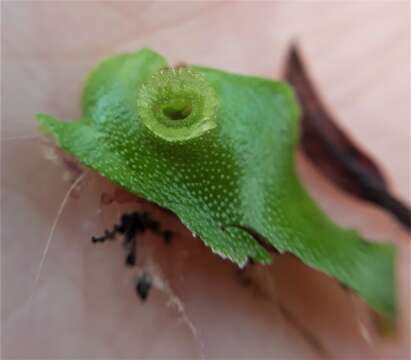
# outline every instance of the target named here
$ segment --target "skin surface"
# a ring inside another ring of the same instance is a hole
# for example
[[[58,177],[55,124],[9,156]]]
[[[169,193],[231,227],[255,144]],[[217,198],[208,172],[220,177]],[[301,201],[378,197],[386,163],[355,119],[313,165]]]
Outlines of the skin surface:
[[[305,184],[320,204],[338,223],[359,229],[368,238],[394,241],[400,247],[399,278],[401,320],[398,338],[390,341],[373,339],[370,345],[361,334],[358,318],[367,323],[367,315],[362,305],[350,299],[332,280],[307,268],[290,256],[278,257],[271,268],[251,271],[269,273],[276,289],[274,298],[269,289],[243,285],[231,264],[216,257],[176,221],[163,214],[164,222],[178,233],[172,245],[167,246],[156,236],[145,236],[139,256],[147,269],[157,264],[153,271],[162,281],[163,291],[154,288],[147,303],[140,304],[133,291],[133,278],[136,272],[123,267],[123,254],[119,244],[92,245],[88,238],[113,224],[125,208],[136,208],[135,204],[101,206],[101,191],[113,191],[107,183],[90,173],[67,203],[58,226],[39,282],[31,303],[27,302],[51,225],[70,183],[63,178],[66,168],[46,160],[39,139],[11,139],[36,134],[32,114],[45,110],[62,118],[78,118],[81,80],[98,58],[148,45],[167,55],[173,60],[204,64],[237,72],[271,76],[279,73],[282,58],[291,35],[298,38],[307,56],[307,62],[330,107],[338,114],[342,125],[353,133],[354,137],[378,158],[388,173],[395,192],[405,199],[409,198],[409,83],[405,76],[409,65],[409,22],[407,4],[338,4],[333,6],[274,3],[256,4],[72,3],[8,3],[3,4],[3,78],[2,137],[2,149],[2,324],[3,356],[10,358],[136,357],[141,358],[175,357],[236,358],[287,357],[291,358],[332,357],[346,358],[379,356],[391,358],[396,355],[407,356],[409,268],[409,245],[407,234],[386,215],[339,192],[313,171],[303,158],[299,156],[299,169]],[[170,299],[169,288],[180,300],[191,323],[182,317],[178,306],[167,306]],[[289,313],[317,339],[314,345],[290,319]],[[336,44],[331,28],[340,33],[343,39]]]

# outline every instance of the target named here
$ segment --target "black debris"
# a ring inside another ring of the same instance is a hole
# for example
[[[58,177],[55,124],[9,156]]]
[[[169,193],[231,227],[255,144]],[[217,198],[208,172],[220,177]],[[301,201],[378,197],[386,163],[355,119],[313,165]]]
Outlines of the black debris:
[[[136,293],[143,303],[147,298],[151,289],[153,284],[152,282],[152,278],[150,274],[146,272],[145,272],[138,276],[136,283]]]
[[[135,266],[137,261],[137,245],[138,235],[143,233],[147,230],[149,230],[155,234],[161,235],[166,243],[170,243],[173,233],[169,230],[162,231],[161,228],[160,223],[154,219],[146,212],[141,213],[137,212],[130,213],[126,213],[122,215],[119,224],[115,224],[111,230],[105,230],[104,235],[100,236],[92,236],[92,243],[104,242],[107,240],[114,240],[118,234],[123,236],[123,246],[126,253],[125,262],[126,266]]]

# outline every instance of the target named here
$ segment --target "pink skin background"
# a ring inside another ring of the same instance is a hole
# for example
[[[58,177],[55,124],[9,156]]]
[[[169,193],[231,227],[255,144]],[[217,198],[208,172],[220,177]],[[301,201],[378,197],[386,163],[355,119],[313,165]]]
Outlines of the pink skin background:
[[[28,2],[6,1],[2,3],[1,211],[1,301],[2,358],[274,358],[300,359],[325,357],[342,358],[405,358],[409,356],[410,244],[408,234],[386,214],[339,191],[318,174],[301,155],[297,155],[299,170],[308,189],[322,207],[340,224],[357,229],[370,238],[391,241],[398,245],[399,333],[394,339],[384,340],[375,335],[363,304],[339,288],[335,281],[306,267],[290,256],[275,256],[273,266],[251,270],[265,276],[265,288],[246,284],[230,263],[219,258],[169,216],[156,213],[177,234],[172,244],[167,246],[157,237],[148,234],[141,242],[140,265],[154,273],[156,285],[144,305],[134,295],[133,280],[137,270],[125,269],[122,249],[119,243],[92,245],[89,238],[112,225],[125,208],[142,208],[139,204],[121,204],[101,205],[101,191],[110,191],[110,185],[96,175],[88,174],[68,200],[57,225],[40,279],[33,292],[33,284],[50,229],[70,184],[66,167],[47,160],[33,118],[34,113],[45,112],[66,119],[78,118],[81,84],[89,69],[102,57],[147,46],[166,54],[171,62],[197,63],[243,73],[279,78],[286,49],[291,39],[298,39],[310,70],[327,104],[338,116],[339,122],[363,147],[377,158],[387,174],[393,191],[406,202],[410,197],[410,6],[408,2],[201,2]],[[310,336],[323,346],[321,351],[309,341]],[[301,327],[311,334],[303,337]]]

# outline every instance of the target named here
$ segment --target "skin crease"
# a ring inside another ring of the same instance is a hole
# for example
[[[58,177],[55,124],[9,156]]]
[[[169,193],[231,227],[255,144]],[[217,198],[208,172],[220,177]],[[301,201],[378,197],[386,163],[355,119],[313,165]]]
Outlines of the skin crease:
[[[338,3],[330,5],[319,3],[120,3],[42,3],[3,2],[2,133],[1,151],[2,161],[2,356],[9,358],[303,358],[334,357],[338,358],[407,357],[409,353],[409,236],[387,215],[338,191],[317,173],[301,155],[297,155],[300,173],[309,191],[336,222],[359,230],[370,239],[394,241],[399,247],[398,280],[400,307],[399,335],[393,340],[380,340],[370,329],[371,345],[361,335],[358,318],[368,325],[367,312],[362,304],[345,293],[330,279],[307,268],[290,256],[276,257],[271,268],[247,270],[247,275],[261,280],[261,272],[272,280],[276,296],[272,296],[271,287],[245,286],[231,264],[216,257],[199,240],[194,238],[174,219],[155,210],[165,226],[178,232],[170,247],[154,236],[144,236],[139,254],[142,264],[164,281],[163,290],[153,289],[146,304],[140,304],[133,291],[133,279],[136,273],[123,267],[123,253],[119,243],[93,245],[88,239],[114,224],[122,210],[145,207],[134,203],[101,205],[101,191],[114,191],[106,181],[89,173],[68,201],[57,227],[40,280],[30,304],[28,300],[50,227],[70,184],[64,177],[66,167],[46,161],[40,139],[18,138],[37,134],[33,115],[41,110],[62,118],[78,118],[80,84],[89,69],[102,57],[147,46],[160,51],[172,61],[202,64],[242,73],[279,76],[286,47],[291,38],[297,38],[307,58],[307,64],[329,106],[352,136],[377,158],[387,173],[394,192],[404,199],[409,199],[409,82],[406,75],[409,70],[409,9],[408,3]],[[279,309],[278,302],[325,348],[320,350],[301,335],[301,326],[290,323]],[[170,289],[184,305],[184,315],[170,301]]]

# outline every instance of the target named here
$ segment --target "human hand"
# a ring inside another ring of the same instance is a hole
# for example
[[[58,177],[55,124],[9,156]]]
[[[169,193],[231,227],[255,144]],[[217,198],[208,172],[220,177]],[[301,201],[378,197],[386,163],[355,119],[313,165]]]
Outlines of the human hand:
[[[122,211],[143,205],[127,204],[101,206],[101,192],[113,190],[106,182],[89,172],[75,191],[76,198],[69,197],[57,224],[39,281],[33,293],[33,285],[51,226],[70,184],[63,176],[67,169],[46,160],[35,127],[33,114],[42,111],[67,119],[78,117],[80,85],[89,69],[102,57],[147,46],[166,54],[172,62],[197,63],[243,73],[278,76],[284,53],[291,38],[297,36],[319,81],[320,88],[346,128],[379,160],[392,178],[394,190],[402,197],[409,197],[408,157],[409,135],[405,130],[409,112],[409,84],[404,79],[407,70],[407,18],[401,4],[364,4],[212,3],[85,3],[9,2],[3,4],[4,22],[4,88],[2,143],[2,237],[3,303],[2,312],[4,356],[10,358],[55,358],[59,357],[140,358],[254,358],[361,357],[405,355],[407,350],[409,265],[407,234],[389,217],[373,207],[360,203],[335,189],[299,157],[300,172],[307,187],[323,208],[340,224],[357,228],[370,238],[395,241],[401,249],[398,269],[401,313],[400,338],[386,342],[374,336],[370,327],[371,344],[365,338],[358,321],[368,322],[364,307],[339,288],[336,282],[308,268],[289,256],[275,257],[273,266],[251,270],[265,276],[275,288],[272,293],[243,282],[232,264],[220,259],[169,216],[153,210],[165,226],[177,232],[172,244],[166,245],[156,236],[144,237],[139,255],[142,264],[156,274],[157,286],[143,305],[134,294],[133,281],[136,272],[125,269],[119,243],[92,245],[89,239],[114,223]],[[335,39],[337,32],[341,37],[338,44]]]

